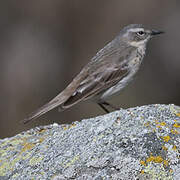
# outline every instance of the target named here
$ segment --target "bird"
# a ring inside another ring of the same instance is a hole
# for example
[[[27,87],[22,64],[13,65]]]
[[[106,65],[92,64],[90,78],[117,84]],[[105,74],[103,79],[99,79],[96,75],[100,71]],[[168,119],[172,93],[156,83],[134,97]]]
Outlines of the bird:
[[[156,30],[147,28],[141,24],[131,24],[124,27],[112,41],[108,43],[105,47],[98,51],[94,57],[92,57],[88,64],[85,65],[80,72],[65,89],[49,102],[44,105],[37,110],[31,113],[28,117],[23,120],[24,123],[27,123],[34,119],[36,119],[42,115],[55,108],[59,106],[60,111],[67,109],[80,102],[89,100],[99,105],[106,113],[110,113],[108,107],[115,110],[120,109],[106,101],[107,99],[114,95],[116,95],[125,87],[132,81],[135,75],[138,71],[141,65],[146,52],[146,47],[149,40],[156,35],[164,33],[163,31]]]

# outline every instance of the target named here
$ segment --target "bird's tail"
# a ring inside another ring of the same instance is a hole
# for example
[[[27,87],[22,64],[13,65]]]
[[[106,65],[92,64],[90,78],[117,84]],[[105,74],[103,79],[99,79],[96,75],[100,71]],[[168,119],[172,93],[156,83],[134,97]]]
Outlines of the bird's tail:
[[[63,92],[62,94],[60,94],[53,99],[49,102],[44,105],[37,110],[31,113],[28,117],[23,120],[24,125],[25,124],[31,121],[32,120],[37,118],[49,111],[61,105],[65,102],[68,97],[63,96]],[[63,106],[61,108],[62,111],[64,109]]]
[[[63,91],[53,99],[49,102],[43,106],[41,107],[36,111],[30,114],[27,118],[23,120],[24,123],[28,123],[30,121],[39,117],[49,111],[53,109],[58,106],[60,106],[60,109],[63,110],[68,108],[79,102],[83,98],[79,98],[77,95],[77,99],[72,96],[74,92],[79,85],[79,84],[82,80],[82,74],[83,73],[86,73],[86,71],[81,71],[83,72],[79,74],[81,75],[81,76],[77,76],[72,82],[72,83],[69,84],[64,91]]]

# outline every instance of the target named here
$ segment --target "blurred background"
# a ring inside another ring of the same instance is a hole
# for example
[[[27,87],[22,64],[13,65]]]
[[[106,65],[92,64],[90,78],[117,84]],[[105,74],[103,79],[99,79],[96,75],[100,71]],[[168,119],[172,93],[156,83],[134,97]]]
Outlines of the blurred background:
[[[86,102],[79,104],[61,113],[56,109],[51,111],[32,123],[25,125],[18,123],[29,114],[54,97],[68,85],[72,79],[99,49],[103,47],[116,36],[123,26],[133,23],[141,23],[147,25],[148,27],[166,31],[166,33],[153,39],[148,45],[147,54],[144,62],[136,78],[119,96],[112,99],[111,102],[123,108],[160,103],[180,105],[180,48],[179,44],[180,40],[180,3],[176,0],[153,0],[149,1],[139,0],[134,1],[130,0],[53,0],[33,0],[29,1],[19,0],[6,0],[0,2],[0,88],[1,92],[0,103],[0,138],[12,136],[22,131],[36,126],[48,124],[55,122],[62,124],[100,115],[105,114],[96,104]]]

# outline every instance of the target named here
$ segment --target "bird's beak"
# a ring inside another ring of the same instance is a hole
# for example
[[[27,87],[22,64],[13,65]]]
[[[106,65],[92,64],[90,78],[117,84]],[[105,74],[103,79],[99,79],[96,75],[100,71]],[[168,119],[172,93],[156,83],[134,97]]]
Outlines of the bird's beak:
[[[152,36],[160,34],[165,33],[164,31],[152,30],[151,33]]]

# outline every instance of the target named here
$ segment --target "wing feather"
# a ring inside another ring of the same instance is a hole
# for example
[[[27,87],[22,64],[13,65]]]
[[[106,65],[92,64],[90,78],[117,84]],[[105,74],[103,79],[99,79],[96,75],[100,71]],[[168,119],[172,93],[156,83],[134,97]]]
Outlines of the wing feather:
[[[86,79],[85,83],[80,85],[77,89],[75,94],[69,97],[69,98],[63,105],[63,107],[68,107],[80,101],[85,100],[86,100],[103,92],[116,84],[126,76],[129,72],[127,68],[123,69],[122,67],[114,67],[116,68],[111,68],[107,69],[102,72],[98,74],[95,73],[91,75],[88,79],[88,80]]]
[[[118,49],[113,49],[109,54],[101,55],[101,57],[98,53],[97,59],[95,58],[94,57],[90,63],[89,70],[87,67],[87,74],[88,74],[79,84],[74,92],[61,106],[64,109],[69,107],[79,102],[80,101],[86,100],[101,93],[105,91],[109,88],[113,86],[123,79],[129,72],[128,64],[129,56],[131,56],[133,51],[136,50],[134,47],[125,47],[121,49],[121,51]]]

